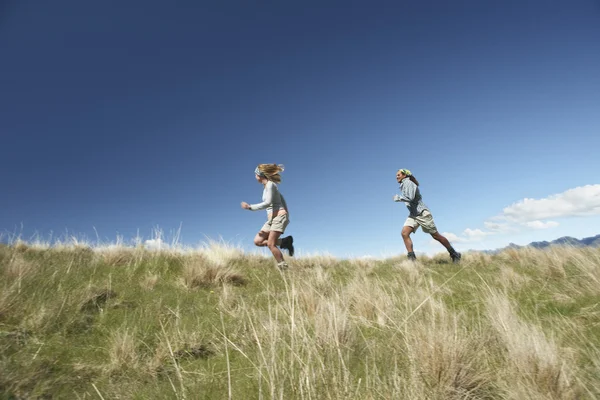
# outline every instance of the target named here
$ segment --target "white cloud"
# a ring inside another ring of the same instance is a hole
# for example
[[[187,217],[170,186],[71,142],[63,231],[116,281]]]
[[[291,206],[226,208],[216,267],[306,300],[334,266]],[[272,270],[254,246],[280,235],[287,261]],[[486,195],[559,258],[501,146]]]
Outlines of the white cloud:
[[[466,241],[465,238],[462,238],[455,234],[450,232],[443,232],[442,235],[446,237],[450,242],[462,242]],[[437,243],[438,242],[434,240],[433,242]]]
[[[442,235],[446,237],[450,242],[455,243],[460,243],[477,242],[483,240],[486,236],[494,234],[493,232],[486,232],[479,229],[471,229],[467,228],[459,235],[449,232],[443,232]],[[438,243],[434,239],[431,243]]]
[[[484,226],[488,229],[490,234],[501,233],[507,233],[513,231],[514,231],[514,227],[511,227],[511,225],[505,222],[499,222],[485,221]],[[497,219],[499,218],[497,217],[493,217],[492,220]]]
[[[469,240],[474,241],[480,240],[489,235],[493,234],[493,232],[487,232],[483,231],[480,229],[472,229],[468,228],[464,230],[463,235],[469,239]]]
[[[553,228],[560,226],[558,222],[547,219],[552,218],[600,215],[600,184],[593,184],[574,188],[558,194],[554,194],[542,199],[526,198],[504,208],[500,214],[490,218],[484,222],[485,230],[467,228],[459,235],[451,233],[443,233],[451,242],[464,243],[482,242],[489,236],[500,234],[516,233],[524,229],[531,230],[540,230]]]
[[[542,229],[546,229],[553,228],[559,226],[559,223],[554,221],[549,221],[545,222],[538,220],[534,221],[529,221],[522,224],[525,226],[534,229],[538,230]]]
[[[526,223],[552,218],[580,216],[600,215],[600,184],[595,184],[578,187],[540,199],[536,199],[526,198],[511,205],[503,209],[502,213],[499,217],[506,220],[521,223]]]
[[[441,232],[441,235],[447,238],[449,242],[453,244],[458,243],[462,243],[467,242],[467,239],[450,232]],[[438,245],[439,247],[439,242],[438,242],[434,239],[429,240],[429,245],[436,248],[436,250]]]
[[[150,239],[145,241],[144,244],[146,248],[156,250],[164,249],[168,248],[168,244],[164,243],[162,239],[161,238],[158,238],[154,239]]]

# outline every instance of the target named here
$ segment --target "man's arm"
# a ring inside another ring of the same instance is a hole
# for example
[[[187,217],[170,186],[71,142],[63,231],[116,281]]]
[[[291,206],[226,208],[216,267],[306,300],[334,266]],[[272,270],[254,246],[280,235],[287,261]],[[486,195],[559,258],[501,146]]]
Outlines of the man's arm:
[[[415,197],[417,188],[416,184],[411,181],[408,181],[401,186],[401,195],[397,197],[400,199],[397,201],[405,202],[409,203],[413,201]]]

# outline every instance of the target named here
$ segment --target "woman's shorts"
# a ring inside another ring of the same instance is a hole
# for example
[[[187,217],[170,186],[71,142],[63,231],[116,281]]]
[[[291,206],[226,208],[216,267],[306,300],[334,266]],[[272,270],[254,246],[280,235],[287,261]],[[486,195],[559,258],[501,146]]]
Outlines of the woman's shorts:
[[[275,231],[283,233],[289,223],[288,214],[282,214],[278,215],[271,220],[267,221],[263,226],[260,231],[265,232]]]
[[[423,210],[418,216],[414,217],[409,216],[405,222],[403,226],[409,226],[413,228],[415,233],[420,225],[424,232],[429,234],[433,234],[437,232],[437,228],[435,224],[431,213],[427,210]]]

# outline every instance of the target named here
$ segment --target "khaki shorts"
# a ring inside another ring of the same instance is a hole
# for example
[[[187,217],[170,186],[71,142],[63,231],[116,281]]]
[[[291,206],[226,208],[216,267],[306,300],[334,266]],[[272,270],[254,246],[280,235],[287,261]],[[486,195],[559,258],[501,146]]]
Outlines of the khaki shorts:
[[[435,224],[431,213],[427,210],[423,210],[419,216],[413,217],[409,216],[405,221],[404,226],[408,226],[413,228],[415,233],[420,225],[424,232],[429,234],[433,234],[437,232],[437,229]]]
[[[265,232],[275,231],[283,233],[289,223],[288,214],[282,214],[278,215],[271,220],[267,221],[263,226],[260,231]]]

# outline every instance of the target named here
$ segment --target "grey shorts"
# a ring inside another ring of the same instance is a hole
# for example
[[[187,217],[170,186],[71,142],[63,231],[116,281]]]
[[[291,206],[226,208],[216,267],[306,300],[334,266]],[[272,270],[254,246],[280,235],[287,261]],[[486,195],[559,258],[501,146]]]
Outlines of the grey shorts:
[[[282,214],[278,215],[271,220],[267,221],[263,226],[260,231],[265,232],[275,231],[283,233],[289,223],[288,214]]]
[[[415,233],[420,225],[425,233],[433,234],[437,232],[437,228],[435,224],[431,213],[427,210],[423,210],[419,216],[413,217],[409,216],[405,222],[403,226],[409,226],[413,228]]]

